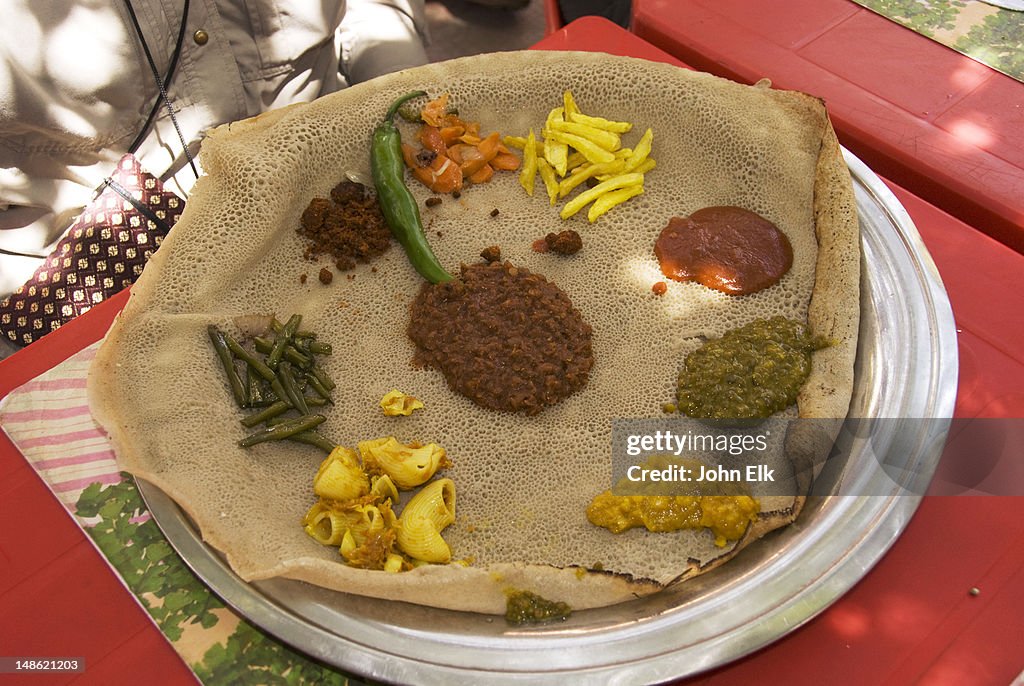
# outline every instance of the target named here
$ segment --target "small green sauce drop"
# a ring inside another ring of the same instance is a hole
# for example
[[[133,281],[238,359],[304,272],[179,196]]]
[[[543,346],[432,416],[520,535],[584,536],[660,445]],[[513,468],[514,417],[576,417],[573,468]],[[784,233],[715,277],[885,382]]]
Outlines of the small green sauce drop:
[[[678,411],[694,418],[715,419],[743,419],[766,418],[794,403],[811,370],[811,356],[813,352],[829,345],[827,341],[810,335],[802,323],[779,316],[768,319],[760,319],[728,332],[720,338],[707,341],[704,345],[688,355],[678,379]]]
[[[515,625],[543,622],[556,619],[563,620],[569,617],[572,611],[569,605],[563,602],[551,601],[529,591],[517,590],[506,591],[507,601],[505,618],[508,622]]]

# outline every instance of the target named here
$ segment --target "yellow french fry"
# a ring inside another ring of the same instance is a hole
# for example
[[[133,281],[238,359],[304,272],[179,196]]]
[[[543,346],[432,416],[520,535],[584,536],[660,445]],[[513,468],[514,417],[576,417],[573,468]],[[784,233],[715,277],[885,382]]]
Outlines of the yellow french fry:
[[[543,153],[544,157],[560,176],[564,176],[567,170],[568,146],[563,142],[556,141],[546,136],[543,143],[544,149]],[[564,120],[564,108],[554,108],[550,112],[546,121],[544,129],[546,130],[551,128]]]
[[[618,134],[588,126],[583,124],[561,120],[549,121],[546,127],[549,130],[561,131],[579,136],[606,150],[613,152],[621,147],[621,139]]]
[[[628,122],[622,122],[610,120],[599,117],[595,117],[583,114],[577,111],[566,116],[570,121],[586,125],[595,128],[617,133],[624,133],[629,132],[632,128],[632,124]]]
[[[523,165],[519,177],[519,181],[529,195],[533,196],[535,178],[537,171],[537,163],[538,157],[536,145],[536,138],[533,129],[531,128],[524,147],[524,152]]]
[[[614,207],[622,203],[631,198],[643,193],[644,189],[642,185],[633,185],[621,189],[608,192],[598,198],[591,207],[588,212],[588,221],[592,223],[599,217]]]
[[[648,128],[636,145],[627,161],[627,171],[636,169],[647,159],[651,151],[653,135],[652,129]]]
[[[524,150],[527,142],[527,138],[522,136],[515,136],[507,135],[503,137],[502,141],[506,146],[520,150]],[[543,148],[543,143],[539,141],[535,141],[536,154],[542,154]]]
[[[649,171],[655,168],[657,162],[652,158],[648,157],[646,160],[635,169],[633,171],[644,174]]]
[[[608,192],[631,186],[639,186],[643,184],[644,175],[637,173],[629,173],[616,176],[585,191],[566,203],[559,214],[562,219],[567,219],[588,204]]]
[[[563,179],[559,184],[559,193],[560,197],[565,197],[578,186],[590,178],[604,176],[609,177],[625,172],[625,162],[622,160],[613,160],[612,162],[599,164],[589,164],[576,168],[573,173]]]
[[[567,90],[563,94],[563,110],[567,119],[572,119],[573,115],[581,113],[571,92]]]
[[[619,133],[624,133],[630,131],[632,127],[632,123],[615,121],[583,114],[575,102],[573,97],[570,91],[565,91],[563,95],[564,109],[564,115],[566,120],[583,124],[596,128]]]
[[[554,206],[558,197],[559,187],[559,183],[555,175],[555,171],[544,157],[538,157],[536,161],[537,163],[537,170],[543,181],[549,198],[550,205]]]
[[[578,135],[556,130],[546,130],[544,133],[545,136],[566,144],[579,152],[589,161],[596,164],[598,163],[609,162],[615,159],[615,154],[598,146],[592,142]]]
[[[568,157],[567,166],[567,170],[571,171],[585,164],[588,164],[586,157],[581,153],[577,151],[573,151]]]

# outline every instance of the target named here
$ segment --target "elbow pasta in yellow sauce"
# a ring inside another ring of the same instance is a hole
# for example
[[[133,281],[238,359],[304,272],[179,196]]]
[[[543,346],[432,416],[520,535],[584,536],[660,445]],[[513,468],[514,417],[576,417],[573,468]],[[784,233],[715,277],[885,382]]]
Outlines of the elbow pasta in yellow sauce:
[[[455,520],[455,488],[452,479],[439,479],[427,484],[408,501],[398,518],[392,508],[399,504],[399,489],[413,489],[429,481],[439,469],[449,465],[445,450],[437,444],[401,444],[393,436],[359,443],[359,453],[343,446],[337,446],[320,465],[313,480],[313,490],[319,499],[308,511],[301,522],[306,533],[320,544],[335,547],[348,565],[397,573],[423,563],[449,563],[452,558],[451,550],[440,532]]]

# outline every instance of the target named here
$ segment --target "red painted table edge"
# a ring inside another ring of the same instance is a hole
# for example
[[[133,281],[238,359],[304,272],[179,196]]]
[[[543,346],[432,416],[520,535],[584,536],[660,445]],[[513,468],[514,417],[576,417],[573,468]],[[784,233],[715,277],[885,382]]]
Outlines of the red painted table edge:
[[[856,97],[856,107],[831,113],[841,142],[879,174],[897,180],[905,189],[1024,254],[1024,204],[1009,192],[999,191],[976,179],[979,167],[1006,169],[1012,167],[996,155],[980,148],[972,150],[972,158],[957,166],[956,158],[942,152],[964,146],[954,135],[871,94]],[[769,75],[778,87],[811,90],[808,78],[814,78],[816,93],[827,101],[856,96],[860,89],[782,47],[759,40],[757,35],[735,24],[729,27],[737,33],[733,41],[724,39],[692,16],[670,17],[647,10],[643,0],[634,0],[631,30],[642,39],[666,51],[695,68],[747,84]],[[850,6],[877,18],[876,29],[920,49],[952,50],[851,1]],[[992,69],[992,79],[1018,91],[1024,100],[1024,85]],[[717,27],[731,23],[725,9],[722,15],[707,16]],[[701,5],[679,3],[679,7],[693,8]],[[778,16],[784,16],[785,6],[780,4]],[[928,145],[916,145],[919,139],[928,141]]]

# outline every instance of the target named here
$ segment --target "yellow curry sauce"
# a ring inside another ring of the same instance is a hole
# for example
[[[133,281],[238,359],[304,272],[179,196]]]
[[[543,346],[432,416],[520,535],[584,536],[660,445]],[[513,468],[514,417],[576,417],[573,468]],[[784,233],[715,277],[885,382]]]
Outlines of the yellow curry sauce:
[[[760,502],[745,492],[742,484],[698,481],[668,486],[664,484],[626,485],[620,481],[623,494],[618,495],[608,490],[594,497],[587,509],[587,517],[590,522],[617,534],[631,528],[642,526],[653,532],[668,532],[686,529],[708,529],[714,537],[716,546],[722,547],[742,537],[750,523],[755,522],[760,510]],[[646,464],[651,467],[663,467],[669,464],[678,464],[696,473],[700,463],[696,460],[655,455],[650,458]]]
[[[742,537],[749,524],[756,520],[760,507],[757,500],[749,496],[615,496],[609,490],[594,497],[587,509],[587,517],[591,523],[608,529],[614,533],[619,533],[633,527],[642,526],[653,532],[665,532],[687,529],[708,528],[714,536],[716,545],[721,547]]]

